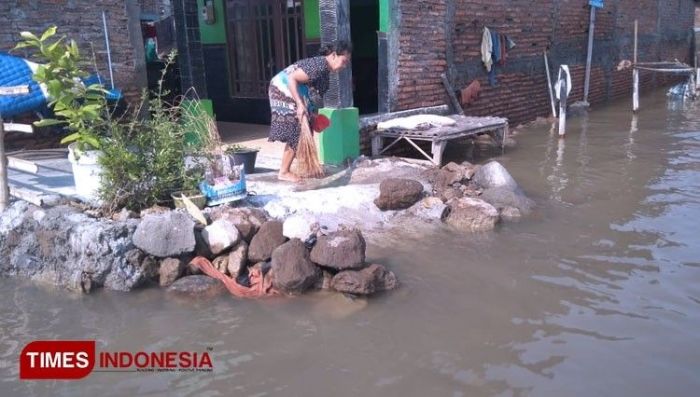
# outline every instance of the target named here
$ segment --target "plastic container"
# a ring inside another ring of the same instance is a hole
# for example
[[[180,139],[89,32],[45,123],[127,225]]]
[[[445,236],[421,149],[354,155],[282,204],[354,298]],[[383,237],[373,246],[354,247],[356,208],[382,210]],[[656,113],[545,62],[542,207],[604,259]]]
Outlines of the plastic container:
[[[245,174],[251,174],[255,172],[255,166],[258,150],[251,149],[249,150],[242,150],[229,153],[229,156],[231,160],[231,165],[243,165]]]
[[[200,191],[194,190],[189,190],[185,191],[181,191],[173,192],[171,195],[175,208],[186,208],[182,196],[183,195],[187,198],[200,209],[202,209],[206,206],[207,202],[207,198]]]
[[[99,193],[100,181],[102,173],[102,168],[98,162],[102,152],[97,150],[81,151],[78,157],[76,150],[77,143],[74,143],[68,146],[69,152],[68,158],[71,163],[76,193],[79,197],[89,202],[95,203],[99,203]]]

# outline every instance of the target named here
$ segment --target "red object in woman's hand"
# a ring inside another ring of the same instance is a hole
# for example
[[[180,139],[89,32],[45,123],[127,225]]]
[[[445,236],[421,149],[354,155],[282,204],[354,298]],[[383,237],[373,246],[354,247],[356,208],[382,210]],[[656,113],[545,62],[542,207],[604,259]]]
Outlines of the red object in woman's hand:
[[[316,115],[313,120],[312,125],[312,129],[316,132],[320,133],[324,130],[329,126],[330,126],[330,121],[326,116],[322,115]]]

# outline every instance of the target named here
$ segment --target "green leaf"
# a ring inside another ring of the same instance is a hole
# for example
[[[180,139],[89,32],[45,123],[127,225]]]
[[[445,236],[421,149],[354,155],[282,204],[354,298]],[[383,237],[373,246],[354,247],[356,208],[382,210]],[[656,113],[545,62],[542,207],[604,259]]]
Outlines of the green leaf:
[[[92,136],[84,136],[83,139],[86,143],[93,147],[93,148],[98,149],[100,148],[100,143],[98,139]]]
[[[33,33],[26,31],[22,31],[24,32],[20,32],[20,35],[23,39],[28,40],[35,41],[39,41],[39,38],[35,35]]]
[[[22,48],[31,47],[32,45],[31,43],[25,42],[19,42],[19,43],[14,46],[16,47],[13,47],[13,50],[21,49]]]
[[[51,26],[43,33],[40,39],[40,41],[44,41],[55,34],[57,29],[56,26]]]
[[[64,144],[76,141],[82,136],[80,134],[76,132],[65,137],[60,141],[60,144]]]
[[[54,119],[50,119],[46,118],[48,119],[44,119],[37,121],[36,121],[32,124],[38,127],[44,127],[56,125],[65,123],[65,121]]]
[[[61,43],[61,40],[63,39],[59,39],[59,40],[48,46],[46,50],[49,54],[54,54]]]
[[[77,44],[74,40],[71,40],[68,48],[68,52],[74,57],[75,57],[76,59],[80,57],[79,48]]]
[[[39,66],[33,76],[35,80],[40,82],[44,82],[46,78],[46,73],[47,71],[45,66]]]

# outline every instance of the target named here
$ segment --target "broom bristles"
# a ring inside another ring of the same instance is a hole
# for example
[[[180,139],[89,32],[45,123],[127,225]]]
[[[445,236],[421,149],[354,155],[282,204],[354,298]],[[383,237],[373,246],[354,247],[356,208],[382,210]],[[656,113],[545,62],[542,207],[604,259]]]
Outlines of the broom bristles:
[[[324,173],[323,167],[320,163],[317,152],[314,138],[309,125],[308,121],[305,117],[300,121],[301,127],[299,141],[297,147],[297,171],[300,176],[306,178],[313,178],[322,176]]]

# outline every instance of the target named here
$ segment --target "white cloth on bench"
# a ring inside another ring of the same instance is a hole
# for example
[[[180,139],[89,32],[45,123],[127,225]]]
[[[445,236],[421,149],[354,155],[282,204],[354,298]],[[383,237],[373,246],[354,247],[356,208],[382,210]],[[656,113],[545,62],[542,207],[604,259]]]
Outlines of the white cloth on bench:
[[[411,116],[398,118],[378,123],[377,126],[377,130],[401,129],[408,130],[424,129],[436,126],[444,126],[455,125],[456,121],[451,118],[443,116],[427,114],[420,114]]]

